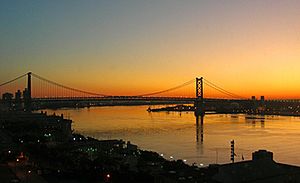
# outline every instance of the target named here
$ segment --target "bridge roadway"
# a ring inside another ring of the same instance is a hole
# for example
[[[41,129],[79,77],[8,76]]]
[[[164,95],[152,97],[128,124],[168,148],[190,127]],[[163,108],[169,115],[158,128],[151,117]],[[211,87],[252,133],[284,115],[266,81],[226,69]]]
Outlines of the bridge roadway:
[[[97,106],[125,106],[144,105],[148,105],[189,104],[195,104],[196,98],[190,97],[153,97],[131,96],[109,96],[107,97],[77,97],[43,98],[32,98],[31,103],[31,109],[35,110],[51,108],[55,109],[62,108],[77,108]],[[216,111],[221,113],[240,112],[242,113],[247,112],[257,113],[261,111],[267,114],[280,114],[285,113],[283,114],[300,115],[300,100],[265,100],[235,99],[226,99],[208,98],[204,98],[204,107],[205,111]],[[17,103],[13,100],[12,103],[17,108],[21,108],[20,104],[24,103],[24,99],[22,99],[21,103]],[[5,102],[0,100],[0,103]],[[4,103],[5,105],[8,103]]]
[[[196,98],[188,97],[150,97],[128,96],[110,96],[108,97],[79,97],[81,98],[75,97],[47,98],[32,98],[32,104],[34,109],[52,108],[71,107],[79,107],[100,106],[106,106],[129,105],[153,105],[176,104],[194,104]],[[207,98],[203,100],[206,104],[215,105],[213,106],[220,105],[227,105],[231,103],[237,103],[239,104],[247,102],[249,103],[250,100],[243,100],[221,99],[217,99]]]
[[[148,97],[126,96],[112,96],[108,97],[87,97],[75,98],[71,97],[55,98],[32,98],[32,109],[34,110],[50,108],[61,108],[65,107],[70,108],[76,108],[98,106],[122,106],[145,105],[157,105],[180,104],[194,104],[196,99],[191,97]],[[205,111],[217,111],[226,113],[227,112],[244,112],[242,111],[257,113],[257,110],[262,110],[266,113],[274,114],[286,112],[293,115],[300,115],[300,100],[268,100],[260,101],[262,100],[239,99],[224,99],[208,98],[204,98]]]
[[[167,102],[167,103],[171,102],[188,103],[194,103],[196,99],[197,98],[189,97],[146,97],[126,96],[110,96],[108,97],[69,97],[49,98],[32,98],[32,102],[45,102],[43,103],[50,102],[93,102],[114,101],[116,102],[121,101],[148,101],[146,102],[156,101]],[[208,98],[204,98],[204,102],[235,102],[239,103],[240,102],[248,101],[250,100],[236,99],[226,99]]]
[[[32,103],[33,109],[56,108],[67,107],[73,108],[81,107],[98,106],[102,106],[135,105],[153,105],[176,104],[193,104],[195,99],[196,98],[187,98],[181,97],[183,98],[173,97],[143,97],[121,96],[111,96],[109,97],[76,97],[48,98],[34,98],[32,99]]]

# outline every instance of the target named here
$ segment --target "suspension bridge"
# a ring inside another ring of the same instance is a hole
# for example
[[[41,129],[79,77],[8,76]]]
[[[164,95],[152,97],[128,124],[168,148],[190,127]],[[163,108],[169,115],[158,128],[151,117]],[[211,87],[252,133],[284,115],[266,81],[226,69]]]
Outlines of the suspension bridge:
[[[77,107],[102,106],[113,105],[143,105],[166,104],[194,104],[195,110],[200,114],[201,114],[208,110],[223,109],[228,108],[228,106],[239,106],[233,108],[240,109],[253,109],[254,104],[252,100],[229,91],[204,78],[196,78],[188,81],[181,84],[164,90],[128,96],[120,95],[111,95],[99,92],[88,91],[68,86],[51,80],[34,73],[29,72],[6,82],[0,84],[0,95],[2,104],[9,104],[16,108],[24,109],[28,111],[46,108]],[[299,102],[298,100],[296,101],[287,101],[290,102]],[[213,96],[222,96],[217,98]],[[181,93],[180,97],[177,93]],[[185,96],[181,94],[185,92]]]

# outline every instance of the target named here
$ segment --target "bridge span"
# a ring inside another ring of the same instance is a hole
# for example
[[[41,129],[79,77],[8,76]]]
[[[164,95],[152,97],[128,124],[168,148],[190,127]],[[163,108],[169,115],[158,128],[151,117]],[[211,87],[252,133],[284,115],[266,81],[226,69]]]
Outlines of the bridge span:
[[[278,112],[286,110],[293,110],[294,113],[300,113],[299,100],[264,100],[264,97],[260,100],[252,99],[240,96],[222,88],[204,78],[196,78],[174,87],[160,91],[130,96],[118,96],[81,90],[71,87],[49,80],[34,73],[29,72],[9,81],[0,84],[0,102],[1,106],[6,106],[13,110],[24,110],[29,111],[47,108],[76,107],[105,106],[122,105],[153,105],[176,104],[188,104],[193,105],[197,115],[204,115],[205,111],[213,110],[227,112],[249,112],[257,113],[257,111],[264,111],[262,112],[274,111]],[[195,97],[185,96],[168,96],[167,93],[186,87],[194,84]],[[204,97],[204,85],[209,88],[228,97],[226,98],[218,98]]]

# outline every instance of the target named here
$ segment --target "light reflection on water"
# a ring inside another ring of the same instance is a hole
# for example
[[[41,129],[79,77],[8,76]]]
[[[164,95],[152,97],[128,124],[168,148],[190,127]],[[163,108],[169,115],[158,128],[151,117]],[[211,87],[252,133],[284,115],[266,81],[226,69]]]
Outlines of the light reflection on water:
[[[176,159],[186,159],[189,164],[196,162],[198,165],[202,163],[206,165],[214,163],[228,163],[230,160],[230,142],[233,138],[235,142],[236,161],[241,161],[242,155],[246,160],[251,158],[251,153],[256,150],[261,149],[266,149],[274,152],[274,160],[285,163],[300,165],[300,158],[297,151],[300,150],[300,118],[296,117],[272,116],[260,117],[262,116],[246,116],[241,114],[237,115],[213,114],[205,115],[202,125],[200,117],[198,123],[193,113],[189,112],[178,113],[174,112],[169,113],[165,112],[149,113],[146,110],[149,106],[116,106],[114,107],[103,107],[75,109],[48,110],[49,113],[63,114],[74,121],[73,128],[76,132],[80,133],[100,139],[122,139],[137,144],[140,148],[155,151],[159,153],[163,153],[166,158],[172,156]]]

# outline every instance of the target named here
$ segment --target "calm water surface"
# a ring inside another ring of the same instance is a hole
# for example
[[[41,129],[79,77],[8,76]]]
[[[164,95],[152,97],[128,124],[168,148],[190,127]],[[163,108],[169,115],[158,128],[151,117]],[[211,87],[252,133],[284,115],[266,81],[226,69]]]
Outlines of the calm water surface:
[[[204,117],[202,126],[200,118],[197,126],[195,115],[189,112],[180,113],[170,112],[147,113],[148,106],[118,106],[116,107],[102,107],[75,109],[48,110],[49,113],[63,114],[74,121],[73,128],[76,132],[99,139],[122,139],[136,144],[143,149],[155,151],[162,154],[167,160],[171,156],[177,159],[186,159],[189,164],[195,163],[206,165],[214,163],[228,163],[230,160],[230,140],[235,139],[236,155],[236,161],[241,161],[243,156],[246,160],[251,158],[251,153],[256,150],[261,149],[266,149],[274,152],[274,159],[280,162],[298,165],[300,166],[300,156],[298,152],[300,149],[300,118],[296,117],[270,116],[265,116],[264,119],[259,116],[231,115],[211,114]]]

